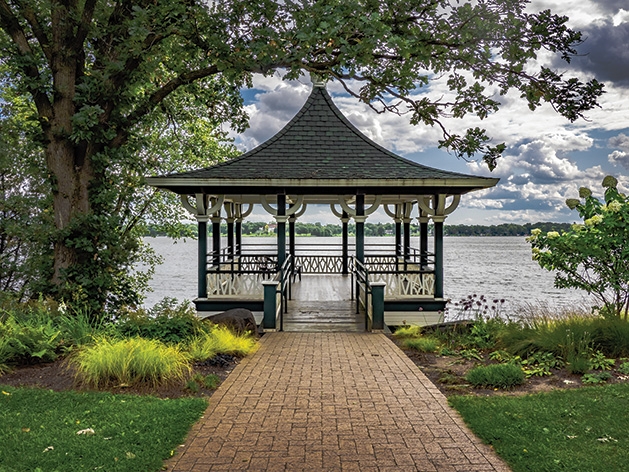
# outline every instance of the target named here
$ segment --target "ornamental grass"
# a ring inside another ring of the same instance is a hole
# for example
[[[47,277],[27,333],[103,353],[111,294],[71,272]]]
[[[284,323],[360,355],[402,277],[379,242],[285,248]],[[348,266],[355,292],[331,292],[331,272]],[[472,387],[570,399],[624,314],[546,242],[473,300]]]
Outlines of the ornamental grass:
[[[188,345],[187,351],[192,360],[200,362],[211,358],[220,353],[241,356],[245,356],[254,352],[257,348],[258,344],[256,339],[251,335],[237,335],[226,327],[218,326],[214,326],[210,331],[195,337]]]
[[[92,387],[103,387],[120,385],[147,384],[155,386],[168,383],[183,382],[191,373],[188,356],[177,346],[170,346],[156,340],[136,337],[122,340],[115,340],[104,337],[96,340],[94,344],[86,347],[79,351],[71,359],[71,363],[75,366],[77,373],[77,378],[83,383]]]

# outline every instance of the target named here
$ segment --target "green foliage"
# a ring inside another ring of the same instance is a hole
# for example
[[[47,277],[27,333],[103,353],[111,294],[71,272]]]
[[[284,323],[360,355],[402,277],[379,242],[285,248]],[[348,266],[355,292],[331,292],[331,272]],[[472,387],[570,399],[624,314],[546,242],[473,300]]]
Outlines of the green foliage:
[[[395,338],[408,338],[419,337],[421,334],[421,327],[412,325],[406,325],[397,328],[394,333]]]
[[[618,373],[619,373],[623,375],[629,375],[629,362],[623,362],[617,369]]]
[[[142,309],[123,313],[115,326],[118,333],[124,337],[132,337],[136,336],[159,340],[166,343],[175,344],[183,342],[199,334],[204,329],[204,324],[196,315],[195,309],[189,302],[185,301],[178,304],[175,298],[165,298],[147,312]]]
[[[495,96],[513,90],[534,110],[544,101],[568,119],[573,121],[595,106],[603,87],[598,81],[564,77],[543,66],[537,73],[529,67],[544,50],[569,61],[582,37],[567,27],[565,18],[547,12],[524,12],[525,0],[482,2],[391,1],[384,10],[379,2],[281,2],[157,0],[153,2],[79,2],[59,3],[28,1],[9,1],[0,18],[1,87],[9,91],[0,100],[28,111],[30,128],[23,128],[25,144],[12,139],[7,156],[17,156],[14,150],[36,148],[35,171],[29,171],[19,189],[34,188],[42,205],[35,215],[49,225],[26,218],[23,208],[13,221],[33,221],[34,225],[18,237],[25,243],[30,235],[41,235],[46,245],[34,242],[33,255],[41,250],[44,264],[29,264],[42,291],[61,300],[82,288],[92,309],[137,306],[157,258],[140,241],[149,220],[156,229],[172,235],[181,235],[183,213],[174,196],[142,185],[144,176],[166,174],[208,166],[234,156],[224,124],[242,132],[247,119],[239,89],[252,85],[252,74],[270,75],[282,68],[288,80],[298,78],[304,69],[346,82],[360,78],[361,89],[348,86],[346,91],[378,110],[409,114],[411,123],[438,127],[443,133],[440,145],[468,160],[479,154],[492,170],[505,144],[492,144],[483,129],[473,128],[460,135],[448,131],[443,118],[474,115],[482,119],[500,108]],[[448,89],[448,96],[416,93],[419,88],[430,91],[433,82]],[[148,272],[137,272],[138,263],[148,265]],[[17,169],[22,156],[10,161]],[[29,97],[22,105],[14,98]]]
[[[7,370],[9,364],[28,364],[51,361],[57,358],[60,349],[61,333],[59,329],[54,326],[52,320],[48,317],[43,316],[20,318],[11,313],[5,313],[0,316],[0,366],[4,366],[1,370]]]
[[[72,364],[76,367],[78,379],[87,385],[97,387],[116,385],[146,384],[155,385],[184,381],[191,371],[187,355],[176,346],[168,346],[156,340],[139,338],[133,338],[121,340],[113,340],[106,338],[100,338],[93,345],[85,347],[76,353],[71,359]]]
[[[590,364],[589,360],[586,356],[579,354],[579,355],[575,354],[568,357],[567,368],[568,372],[572,374],[585,374],[590,368]]]
[[[413,338],[405,339],[403,343],[403,347],[415,350],[419,352],[429,353],[436,352],[439,348],[439,342],[437,339],[429,337],[419,337],[417,338]]]
[[[629,384],[616,384],[582,389],[557,390],[549,393],[520,396],[461,396],[451,397],[447,400],[457,409],[474,433],[495,450],[507,463],[512,472],[539,471],[563,471],[580,472],[624,470],[629,462],[629,439],[626,434],[627,424],[626,412],[629,407]]]
[[[527,378],[533,376],[547,376],[552,375],[551,370],[565,367],[565,362],[560,357],[556,357],[552,352],[536,352],[526,359],[519,361],[523,371]]]
[[[583,384],[597,384],[606,383],[613,376],[608,372],[599,372],[597,373],[586,374],[582,376],[581,380]]]
[[[191,340],[187,346],[187,351],[192,360],[197,361],[204,361],[211,358],[220,353],[244,356],[254,352],[258,347],[257,341],[252,335],[237,335],[227,328],[222,326],[212,326],[208,332],[204,332]]]
[[[615,363],[615,359],[606,358],[605,354],[600,351],[595,351],[590,354],[589,361],[589,365],[590,369],[597,370],[610,370],[614,367]]]
[[[610,357],[625,357],[629,356],[629,321],[618,318],[600,318],[594,321],[591,329],[593,346],[600,350]]]
[[[465,378],[471,384],[476,387],[484,387],[508,389],[525,382],[525,376],[521,368],[514,364],[493,364],[486,366],[479,366],[469,371]]]
[[[83,472],[89,470],[101,470],[122,472],[157,471],[163,467],[163,461],[169,458],[183,441],[191,425],[198,420],[207,407],[207,400],[200,398],[162,399],[149,396],[115,395],[109,393],[64,391],[59,393],[44,389],[16,388],[2,385],[0,399],[0,468],[4,471],[50,471]],[[85,430],[90,433],[90,427],[94,434],[77,434]]]
[[[618,192],[616,179],[609,176],[602,182],[605,189],[604,203],[594,197],[589,189],[581,188],[580,195],[584,200],[571,199],[566,202],[571,209],[576,209],[583,220],[583,224],[573,225],[572,229],[561,234],[555,231],[542,234],[541,230],[532,230],[529,240],[532,244],[533,258],[545,269],[556,271],[555,286],[559,288],[577,288],[595,296],[601,304],[600,309],[601,313],[607,316],[626,317],[629,307],[629,268],[626,263],[629,258],[629,197]]]
[[[476,349],[474,348],[470,348],[472,349],[463,349],[458,352],[458,355],[467,360],[474,360],[483,361],[483,357],[481,353]]]
[[[186,389],[190,390],[193,393],[198,393],[201,386],[211,390],[215,390],[220,385],[221,381],[220,377],[215,374],[209,374],[205,376],[197,372],[191,379],[187,381],[186,385]]]

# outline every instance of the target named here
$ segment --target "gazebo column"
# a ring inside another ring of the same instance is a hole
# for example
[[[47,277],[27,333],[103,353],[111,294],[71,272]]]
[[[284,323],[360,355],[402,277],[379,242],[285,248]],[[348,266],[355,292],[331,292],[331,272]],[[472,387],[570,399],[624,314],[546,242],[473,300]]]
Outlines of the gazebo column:
[[[194,195],[195,201],[194,205],[189,202],[189,195],[179,195],[183,206],[197,219],[198,249],[198,256],[197,260],[198,266],[198,289],[197,294],[198,298],[207,298],[207,273],[208,251],[208,236],[207,223],[210,217],[208,216],[218,211],[219,223],[219,233],[220,231],[220,209],[224,200],[224,196],[212,197],[200,193]]]
[[[417,218],[419,223],[420,229],[420,266],[423,270],[428,264],[428,226],[429,218],[424,212],[420,210],[420,216]]]
[[[446,217],[455,210],[460,201],[460,195],[454,195],[451,203],[446,208],[446,201],[449,195],[440,194],[429,197],[419,197],[418,204],[421,216],[423,211],[430,216],[434,224],[434,250],[435,254],[434,273],[435,280],[434,295],[435,298],[443,298],[444,293],[443,286],[443,223]]]
[[[275,217],[277,224],[277,248],[278,268],[282,266],[286,258],[286,222],[289,218],[286,215],[286,195],[280,193],[277,197],[277,214]]]
[[[443,298],[443,223],[445,219],[445,216],[433,216],[434,230],[434,244],[435,262],[434,266],[435,276],[435,292],[434,294],[435,298]]]
[[[247,216],[252,212],[254,205],[249,203],[249,208],[243,213],[243,204],[234,204],[235,228],[235,253],[238,257],[242,255],[242,223]]]
[[[409,259],[410,253],[410,223],[411,221],[410,214],[412,210],[412,203],[403,203],[403,212],[404,216],[402,220],[403,222],[403,247],[404,259],[406,263]]]
[[[349,235],[348,224],[350,219],[347,212],[343,211],[341,219],[342,225],[342,275],[349,275]]]
[[[227,224],[227,248],[230,261],[234,259],[235,252],[234,243],[234,225],[235,221],[234,212],[234,203],[225,203],[226,216],[225,220]]]
[[[295,229],[297,217],[295,215],[291,215],[288,220],[289,222],[289,252],[294,261],[296,253]]]
[[[212,254],[213,266],[217,267],[217,270],[220,270],[221,240],[221,236],[220,232],[221,226],[221,222],[220,209],[211,217],[212,225]]]
[[[242,223],[243,219],[241,218],[236,218],[235,221],[235,255],[239,257],[242,253]]]
[[[197,215],[198,249],[198,289],[197,298],[207,298],[207,270],[208,238],[207,225],[208,217],[204,215]]]
[[[402,220],[400,216],[401,214],[401,205],[396,203],[395,208],[395,215],[394,219],[395,227],[395,249],[396,257],[401,257],[403,253],[402,244]]]
[[[356,226],[356,258],[359,262],[364,263],[365,250],[364,227],[365,220],[366,220],[364,205],[365,196],[362,194],[357,194],[356,199],[355,208],[356,214],[354,218]]]

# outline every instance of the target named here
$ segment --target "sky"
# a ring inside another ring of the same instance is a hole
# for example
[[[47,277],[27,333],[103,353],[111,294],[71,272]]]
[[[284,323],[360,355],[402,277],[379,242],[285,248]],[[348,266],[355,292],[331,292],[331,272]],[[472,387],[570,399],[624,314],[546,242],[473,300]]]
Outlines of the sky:
[[[446,224],[469,224],[534,223],[539,221],[578,222],[578,214],[565,206],[566,198],[578,198],[578,189],[583,186],[591,188],[597,196],[602,194],[601,183],[605,175],[614,175],[619,181],[621,191],[629,192],[629,46],[629,0],[531,0],[528,11],[539,11],[550,8],[554,13],[569,16],[569,27],[582,31],[586,40],[579,48],[580,55],[569,64],[547,57],[545,64],[569,75],[584,79],[595,78],[604,83],[606,92],[600,100],[601,107],[587,112],[587,119],[571,123],[546,105],[532,113],[516,93],[497,98],[502,102],[501,110],[483,121],[472,118],[445,121],[450,129],[461,132],[469,126],[484,127],[496,143],[505,142],[507,147],[495,170],[490,173],[483,163],[463,161],[437,147],[440,131],[423,125],[414,126],[408,123],[408,117],[391,114],[378,114],[344,92],[338,83],[329,83],[328,88],[337,106],[356,127],[374,141],[399,155],[428,166],[476,175],[499,177],[501,182],[494,188],[465,195],[456,211],[447,219]],[[297,81],[284,81],[279,74],[272,77],[257,76],[254,80],[254,88],[243,91],[251,126],[244,134],[235,136],[235,143],[244,153],[273,136],[293,117],[305,102],[311,90],[310,78],[304,77]],[[313,207],[299,220],[307,222],[339,223],[326,207]],[[386,222],[390,219],[381,211],[369,218],[368,222]],[[271,220],[269,215],[256,211],[251,219],[265,221]]]

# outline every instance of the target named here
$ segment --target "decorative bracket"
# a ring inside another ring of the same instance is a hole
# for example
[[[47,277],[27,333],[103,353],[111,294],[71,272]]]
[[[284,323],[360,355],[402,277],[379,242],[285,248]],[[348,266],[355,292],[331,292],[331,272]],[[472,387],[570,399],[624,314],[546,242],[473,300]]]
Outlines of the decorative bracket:
[[[294,214],[301,209],[303,203],[304,197],[303,195],[299,195],[295,203],[293,203],[290,207],[286,209],[286,213],[285,216],[290,216]],[[274,216],[278,216],[277,210],[270,205],[264,195],[260,196],[261,203],[264,208],[270,215]]]
[[[203,221],[207,222],[210,216],[220,210],[226,196],[222,195],[215,197],[211,197],[208,195],[198,193],[194,195],[196,205],[192,205],[188,199],[189,195],[180,195],[180,198],[183,205],[197,220],[203,222]],[[210,202],[212,206],[209,206]]]
[[[446,207],[446,200],[448,196],[447,194],[439,194],[432,196],[422,196],[418,197],[418,205],[421,211],[432,218],[433,221],[438,222],[443,222],[447,216],[453,212],[459,206],[461,195],[452,195],[453,199],[451,203]]]
[[[340,196],[339,198],[339,202],[343,210],[350,216],[354,218],[357,217],[356,210],[351,208],[347,202],[344,197]],[[377,195],[373,203],[369,208],[365,209],[363,216],[368,216],[374,213],[378,208],[382,199],[382,195]],[[334,215],[337,215],[336,211]]]

